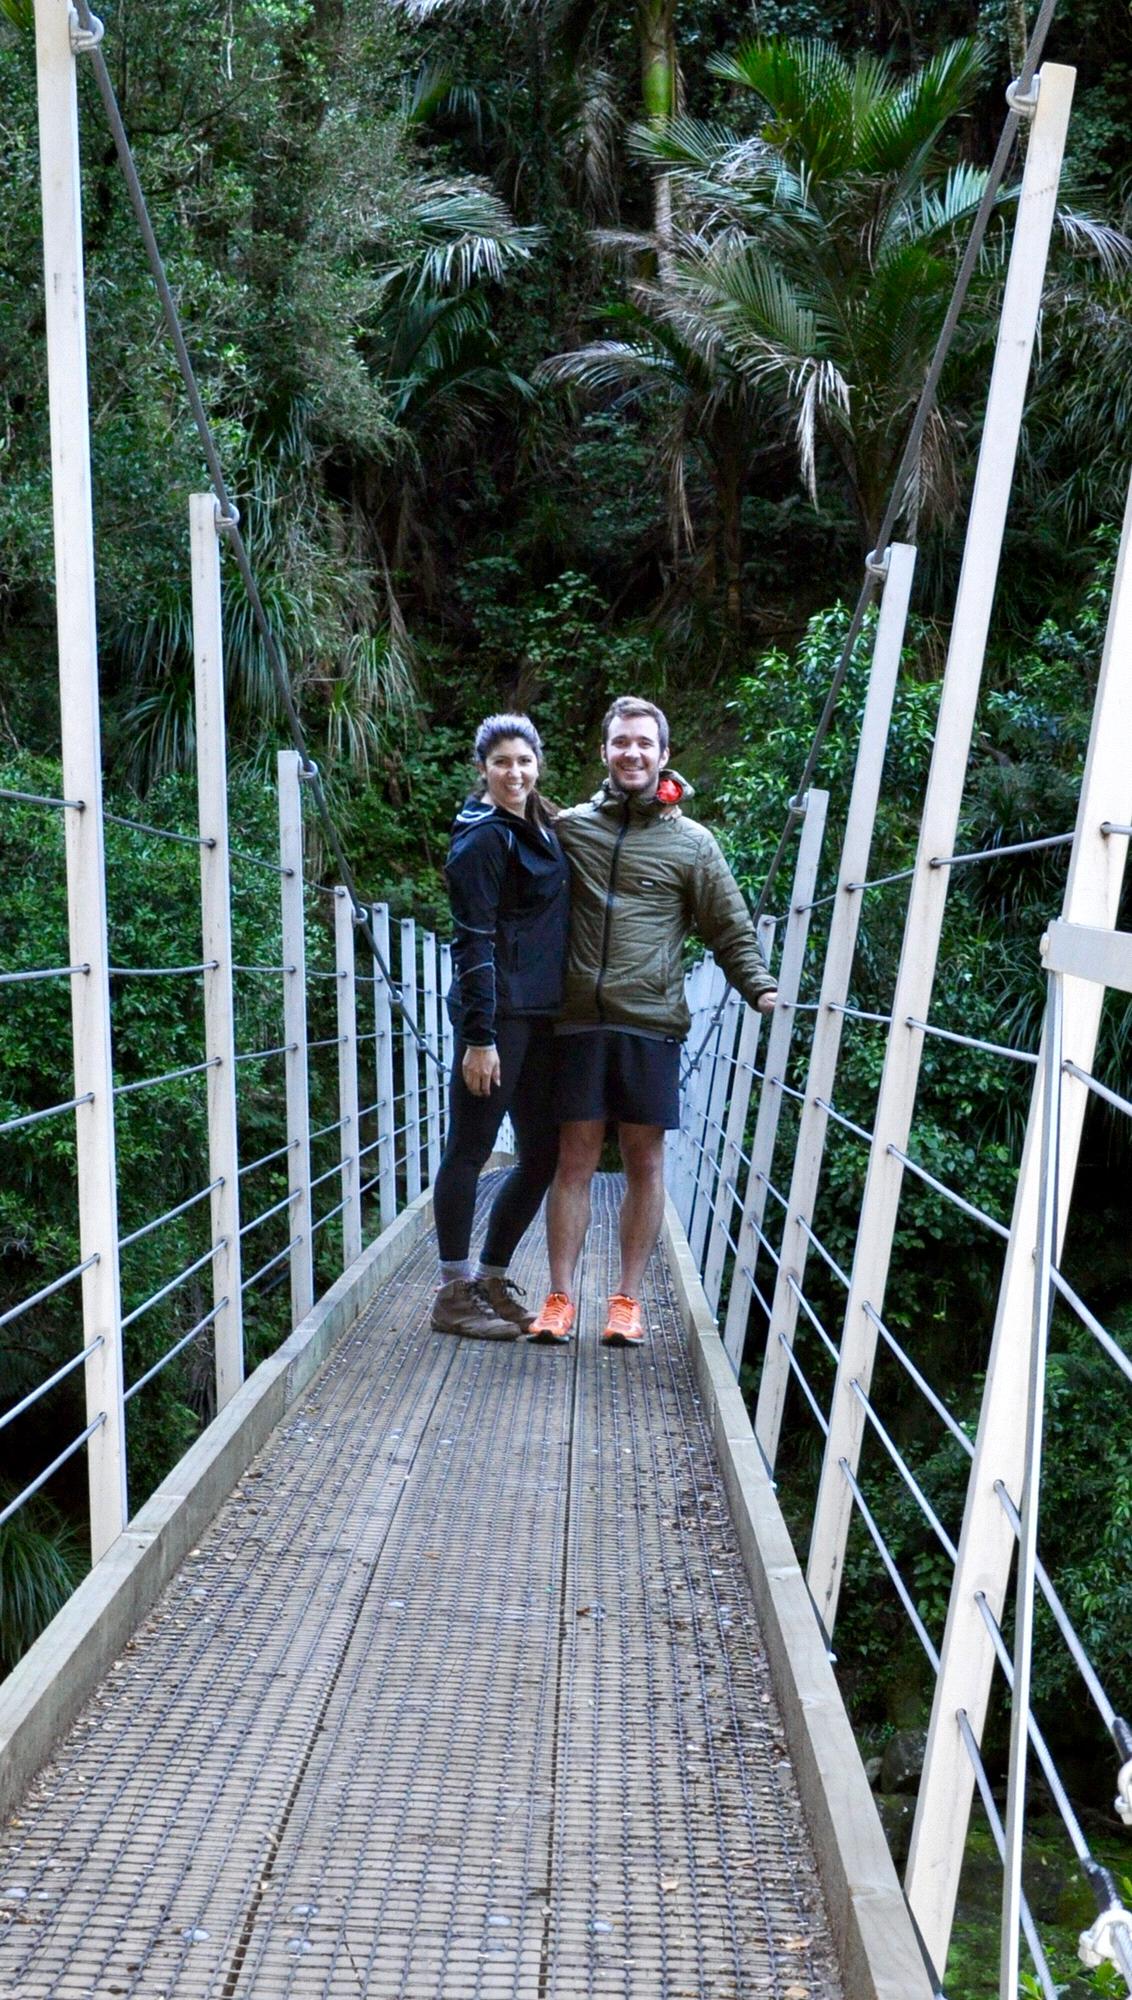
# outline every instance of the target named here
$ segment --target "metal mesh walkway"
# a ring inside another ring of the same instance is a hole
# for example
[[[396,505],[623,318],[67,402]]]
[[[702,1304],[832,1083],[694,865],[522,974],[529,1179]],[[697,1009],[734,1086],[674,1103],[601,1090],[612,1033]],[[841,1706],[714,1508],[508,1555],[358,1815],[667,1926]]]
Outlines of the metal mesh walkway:
[[[588,1997],[841,2000],[819,1892],[743,1575],[660,1258],[654,1259],[647,1350],[600,1352],[595,1335],[615,1233],[616,1181],[600,1184],[587,1256],[580,1340],[571,1350],[459,1342],[428,1331],[432,1246],[417,1251],[368,1310],[244,1479],[0,1838],[0,1991],[14,1998],[118,1994],[256,2000],[318,1995],[575,2000]]]

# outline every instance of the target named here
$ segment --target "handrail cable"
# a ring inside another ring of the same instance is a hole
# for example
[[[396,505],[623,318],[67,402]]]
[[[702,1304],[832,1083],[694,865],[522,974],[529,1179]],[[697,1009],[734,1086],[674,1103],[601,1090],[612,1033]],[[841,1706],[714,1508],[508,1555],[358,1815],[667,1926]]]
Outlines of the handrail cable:
[[[943,1526],[917,1478],[893,1439],[858,1379],[854,1378],[850,1386],[887,1453],[930,1527],[954,1566],[958,1560],[958,1548]]]
[[[811,1387],[791,1344],[780,1329],[777,1336],[783,1349],[790,1369],[797,1379],[814,1417],[823,1435],[829,1437],[829,1424]]]
[[[840,1358],[837,1346],[805,1295],[795,1273],[789,1272],[786,1278],[787,1285],[794,1295],[799,1305],[819,1336],[830,1356],[836,1365]]]
[[[86,47],[122,170],[217,501],[219,527],[229,540],[263,644],[294,748],[300,757],[301,777],[310,784],[323,831],[337,866],[340,881],[350,897],[355,924],[389,988],[390,1002],[428,1060],[444,1067],[402,1002],[392,972],[380,950],[330,809],[318,765],[311,755],[278,642],[263,603],[224,476],[219,453],[199,389],[180,318],[155,233],[131,147],[88,0],[75,0],[75,13],[92,42]],[[1050,12],[1056,0],[1044,0]]]
[[[959,1709],[956,1718],[973,1770],[983,1807],[1001,1860],[1005,1858],[1005,1830],[990,1785],[980,1751],[965,1710]],[[1043,1992],[1043,2000],[1058,2000],[1058,1988],[1054,1985],[1027,1900],[1023,1893],[1020,1904],[1021,1922],[1028,1946]]]
[[[863,1300],[862,1309],[900,1364],[944,1423],[946,1427],[969,1458],[974,1458],[975,1445],[926,1379],[918,1369],[870,1301]]]
[[[1060,1597],[1039,1558],[1035,1565],[1035,1576],[1046,1602],[1107,1730],[1112,1733],[1115,1725],[1120,1719],[1085,1651]],[[1002,1480],[996,1479],[994,1489],[1016,1536],[1021,1535],[1021,1517]]]
[[[0,1415],[0,1431],[6,1427],[33,1406],[105,1344],[105,1336],[97,1335],[87,1346],[58,1368],[52,1375],[30,1392],[18,1403]]]
[[[0,972],[0,985],[32,982],[89,973],[90,969],[89,963],[62,967]]]
[[[1132,1360],[1121,1348],[1062,1275],[1056,1267],[1051,1267],[1051,1280],[1055,1288],[1108,1355],[1121,1370],[1128,1380],[1132,1382]]]
[[[958,270],[947,309],[919,397],[873,550],[866,559],[865,573],[837,663],[795,793],[788,806],[784,829],[765,876],[753,916],[756,923],[766,914],[769,894],[788,851],[792,834],[803,813],[802,799],[813,779],[866,616],[883,576],[883,559],[897,521],[906,509],[927,425],[934,407],[938,388],[1011,155],[1023,113],[1016,107],[1029,93],[1056,10],[1057,0],[1043,0],[1023,58],[1022,66],[1007,95],[1007,114]],[[697,1070],[715,1022],[689,1065],[692,1071]],[[86,0],[77,0],[84,18],[89,12]],[[721,999],[716,1014],[721,1017],[725,1002]]]
[[[62,1465],[70,1459],[106,1421],[105,1412],[99,1412],[76,1439],[61,1452],[43,1472],[0,1512],[0,1527],[13,1516],[15,1512],[39,1491]]]

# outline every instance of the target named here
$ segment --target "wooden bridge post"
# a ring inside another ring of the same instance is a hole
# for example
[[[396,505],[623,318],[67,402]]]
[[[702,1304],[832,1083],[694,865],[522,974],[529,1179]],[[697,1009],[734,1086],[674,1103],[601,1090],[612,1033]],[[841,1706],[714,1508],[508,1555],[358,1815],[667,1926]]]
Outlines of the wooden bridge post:
[[[296,1327],[312,1308],[314,1295],[310,1141],[302,809],[299,752],[282,749],[277,759],[279,799],[284,1016],[286,1124],[288,1172],[292,1325]]]
[[[416,925],[413,919],[403,919],[400,926],[401,960],[401,998],[405,1013],[402,1025],[402,1044],[404,1095],[404,1134],[406,1186],[406,1201],[411,1203],[421,1192],[420,1054],[414,1031],[418,1025],[418,983]]]
[[[361,1179],[359,1152],[360,1138],[355,948],[355,913],[351,896],[342,885],[335,892],[336,993],[337,997],[339,1134],[341,1179],[343,1268],[347,1270],[362,1252]]]
[[[962,1711],[980,1742],[995,1665],[993,1643],[979,1608],[980,1595],[996,1621],[1001,1621],[1017,1539],[996,1489],[1003,1486],[1017,1506],[1021,1500],[1027,1375],[1032,1337],[1033,1255],[1037,1234],[1043,1089],[1039,1062],[1023,1151],[938,1675],[906,1876],[908,1897],[934,1962],[941,1968],[946,1961],[972,1796],[973,1772],[957,1719]],[[1064,921],[1108,930],[1116,923],[1129,842],[1126,835],[1105,832],[1105,826],[1132,824],[1132,781],[1127,750],[1132,738],[1132,491],[1130,487],[1063,905]],[[1063,1055],[1084,1070],[1092,1071],[1105,990],[1082,978],[1067,977],[1064,995]],[[1063,1079],[1058,1175],[1063,1201],[1055,1253],[1063,1243],[1087,1097],[1086,1087],[1068,1074]]]
[[[439,1037],[436,939],[434,933],[426,932],[422,936],[423,992],[423,1020],[425,1040],[435,1056],[439,1056]],[[425,1089],[428,1180],[430,1184],[435,1180],[441,1157],[440,1130],[440,1073],[437,1062],[425,1056]]]
[[[792,1173],[755,1424],[756,1433],[769,1465],[775,1461],[790,1371],[787,1350],[793,1343],[799,1306],[790,1280],[803,1287],[809,1247],[808,1227],[812,1224],[824,1155],[828,1116],[824,1106],[832,1100],[844,1019],[863,900],[859,885],[866,880],[894,695],[906,625],[916,552],[910,545],[894,544],[887,553],[885,578],[841,856],[837,897],[834,901]]]
[[[189,500],[195,685],[195,711],[202,926],[205,1053],[214,1067],[207,1071],[208,1179],[217,1183],[210,1197],[215,1363],[217,1410],[223,1409],[244,1380],[242,1274],[229,847],[221,584],[217,502],[213,494],[194,494]]]
[[[756,1264],[783,1098],[795,1018],[795,1006],[800,988],[829,797],[825,790],[811,789],[807,795],[778,973],[779,1002],[771,1018],[752,1152],[724,1333],[724,1344],[736,1375],[741,1365]]]
[[[375,1045],[376,1117],[379,1143],[376,1149],[380,1223],[383,1232],[396,1218],[396,1116],[392,1014],[389,985],[376,960],[373,969]],[[374,938],[385,965],[390,966],[390,923],[388,905],[375,903],[370,910]]]
[[[452,947],[448,941],[441,943],[439,953],[440,977],[440,998],[441,1054],[445,1072],[441,1080],[441,1126],[442,1142],[447,1140],[450,1107],[449,1098],[449,1083],[454,1059],[454,1031],[447,1005],[447,996],[451,985],[452,973]]]
[[[924,1034],[911,1023],[929,1019],[948,885],[948,869],[937,864],[953,853],[1043,284],[1073,90],[1074,71],[1047,64],[1040,73],[1037,107],[1027,153],[961,570],[878,1100],[811,1542],[808,1580],[823,1627],[832,1634],[854,1501],[846,1472],[856,1475],[866,1415],[855,1389],[869,1393],[878,1337],[870,1312],[882,1316],[904,1170],[897,1154],[906,1149],[912,1122]]]
[[[723,1146],[718,1164],[715,1207],[704,1260],[703,1285],[713,1314],[717,1314],[733,1218],[737,1208],[741,1209],[743,1197],[739,1190],[741,1161],[763,1019],[758,1010],[748,1005],[743,1009],[737,1049],[735,1053]],[[767,915],[758,922],[759,941],[768,966],[773,964],[775,920]]]
[[[124,1530],[127,1513],[121,1310],[105,869],[80,174],[75,67],[68,0],[35,0],[38,101],[63,785],[66,798],[82,803],[64,812],[70,963],[85,968],[71,976],[76,1145],[83,1321],[88,1470],[92,1561],[97,1562]]]

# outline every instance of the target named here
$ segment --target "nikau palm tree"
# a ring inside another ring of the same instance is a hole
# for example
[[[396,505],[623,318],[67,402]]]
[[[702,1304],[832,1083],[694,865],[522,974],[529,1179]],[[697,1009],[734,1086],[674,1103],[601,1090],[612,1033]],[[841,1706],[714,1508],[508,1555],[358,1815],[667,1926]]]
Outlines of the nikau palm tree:
[[[979,204],[987,179],[981,170],[944,160],[944,131],[970,101],[981,77],[980,51],[972,39],[956,41],[908,79],[895,79],[885,61],[866,55],[852,61],[822,41],[762,38],[713,63],[715,73],[756,96],[763,115],[754,137],[683,117],[636,133],[636,149],[679,188],[684,224],[665,283],[654,289],[650,308],[706,359],[719,352],[793,429],[804,485],[816,496],[818,440],[826,441],[843,469],[866,546],[883,512],[907,428],[950,295],[958,235]],[[912,507],[930,498],[941,483],[944,435],[938,424],[929,432]]]

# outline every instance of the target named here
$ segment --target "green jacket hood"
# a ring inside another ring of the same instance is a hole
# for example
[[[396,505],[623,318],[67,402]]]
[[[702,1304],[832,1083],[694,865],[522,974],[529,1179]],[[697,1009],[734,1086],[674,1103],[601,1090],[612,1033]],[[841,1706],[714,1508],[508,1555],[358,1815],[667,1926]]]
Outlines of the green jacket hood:
[[[641,799],[633,794],[626,794],[615,787],[607,776],[589,802],[596,810],[623,809],[627,802],[633,817],[647,818],[655,815],[667,807],[678,806],[682,808],[695,797],[694,787],[675,770],[667,767],[661,774],[657,791],[650,799]]]

